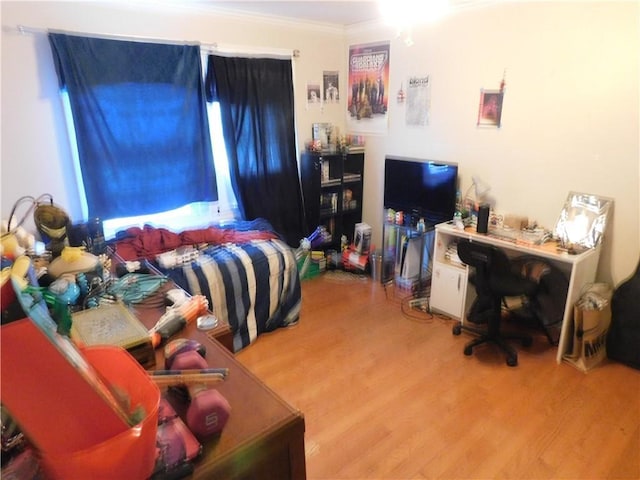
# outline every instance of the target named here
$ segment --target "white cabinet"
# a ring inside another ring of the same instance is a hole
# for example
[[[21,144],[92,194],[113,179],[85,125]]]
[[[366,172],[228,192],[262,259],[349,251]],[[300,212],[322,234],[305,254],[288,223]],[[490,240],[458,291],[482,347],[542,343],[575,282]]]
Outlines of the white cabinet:
[[[468,267],[462,263],[451,261],[449,253],[449,246],[457,241],[456,237],[443,232],[442,228],[436,225],[434,243],[430,299],[429,303],[431,310],[464,321],[465,309],[468,287]],[[454,248],[453,253],[457,254]]]
[[[459,319],[463,318],[467,286],[467,272],[466,268],[446,264],[438,260],[434,260],[432,274],[432,278],[430,304],[431,309],[455,318]]]

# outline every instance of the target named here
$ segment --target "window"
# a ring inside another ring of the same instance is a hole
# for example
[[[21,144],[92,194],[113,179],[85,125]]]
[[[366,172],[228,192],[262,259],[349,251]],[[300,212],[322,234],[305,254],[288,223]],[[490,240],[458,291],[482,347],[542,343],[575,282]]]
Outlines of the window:
[[[212,135],[220,132],[215,106],[208,107],[203,99],[200,47],[98,39],[50,33],[49,37],[62,90],[69,92],[64,98],[74,153],[85,217],[102,217],[109,237],[122,226],[140,221],[164,223],[179,228],[178,219],[197,218],[200,223],[208,223],[220,210],[216,188],[217,182],[212,154]],[[225,187],[222,198],[227,211],[234,209],[232,196]],[[224,163],[224,155],[217,149],[218,163]],[[123,213],[136,215],[125,219]]]
[[[176,209],[149,215],[117,218],[103,221],[104,234],[107,239],[113,238],[117,232],[127,228],[137,226],[141,227],[147,224],[159,227],[169,228],[175,231],[204,227],[214,223],[221,223],[238,218],[237,203],[231,183],[220,117],[220,108],[217,102],[207,104],[208,115],[213,149],[213,159],[215,167],[218,192],[218,201],[192,203]],[[83,215],[84,219],[88,218],[88,212],[78,158],[73,121],[66,92],[62,92],[62,98],[68,125],[74,162],[74,173],[77,179]]]

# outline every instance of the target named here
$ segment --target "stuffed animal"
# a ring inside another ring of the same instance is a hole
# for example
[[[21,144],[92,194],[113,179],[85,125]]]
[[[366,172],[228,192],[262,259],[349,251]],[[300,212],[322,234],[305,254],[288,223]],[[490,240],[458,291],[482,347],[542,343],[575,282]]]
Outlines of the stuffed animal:
[[[35,246],[35,235],[29,233],[22,227],[13,228],[10,232],[8,229],[9,222],[3,219],[0,229],[1,231],[0,254],[5,257],[14,260],[21,255],[25,254],[27,250],[32,250]]]

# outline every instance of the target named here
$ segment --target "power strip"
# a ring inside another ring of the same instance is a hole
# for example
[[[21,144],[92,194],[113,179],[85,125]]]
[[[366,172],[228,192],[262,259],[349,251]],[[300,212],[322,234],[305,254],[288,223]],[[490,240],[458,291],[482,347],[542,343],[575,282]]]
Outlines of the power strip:
[[[416,298],[409,301],[409,307],[413,309],[419,310],[425,312],[425,313],[429,311],[429,302],[427,297],[422,297],[420,298]]]

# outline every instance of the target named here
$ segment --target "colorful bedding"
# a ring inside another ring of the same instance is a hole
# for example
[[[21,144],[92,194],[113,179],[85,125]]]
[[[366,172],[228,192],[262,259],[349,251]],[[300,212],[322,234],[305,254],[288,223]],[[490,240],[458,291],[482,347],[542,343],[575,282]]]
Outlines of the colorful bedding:
[[[120,256],[124,252],[128,257],[145,258],[154,262],[159,270],[192,295],[205,295],[212,310],[220,320],[228,322],[232,330],[234,351],[238,351],[254,342],[260,334],[295,324],[299,320],[301,297],[300,279],[293,249],[284,242],[266,230],[228,230],[225,235],[227,240],[235,236],[235,242],[212,243],[208,237],[203,248],[202,231],[185,232],[176,237],[144,227],[145,238],[128,235],[126,244],[117,243],[116,250]],[[191,244],[194,238],[200,246],[197,258],[170,268],[164,267],[155,261],[155,256],[169,249],[163,245],[170,245],[175,249]],[[149,250],[140,249],[141,244],[150,246]]]

